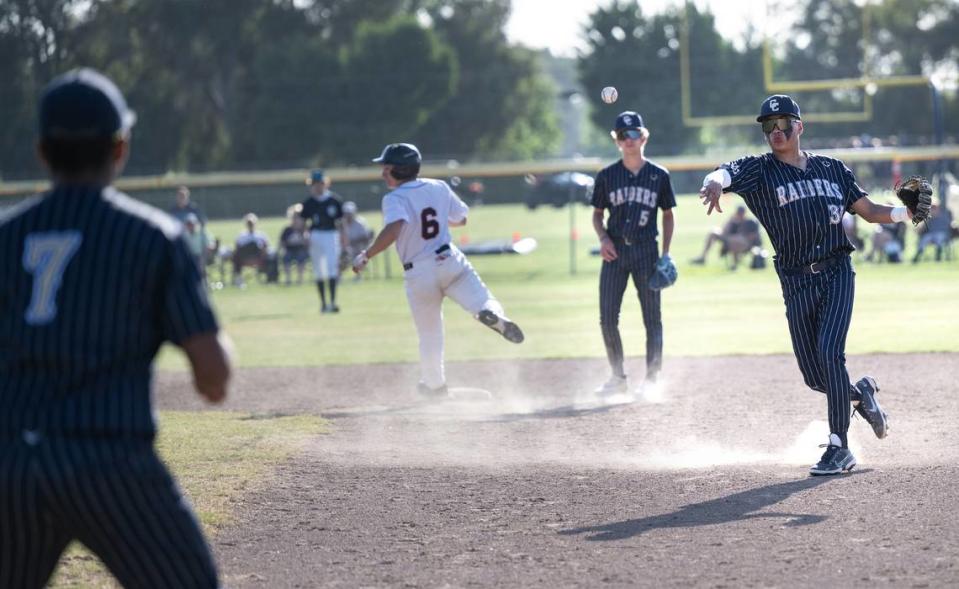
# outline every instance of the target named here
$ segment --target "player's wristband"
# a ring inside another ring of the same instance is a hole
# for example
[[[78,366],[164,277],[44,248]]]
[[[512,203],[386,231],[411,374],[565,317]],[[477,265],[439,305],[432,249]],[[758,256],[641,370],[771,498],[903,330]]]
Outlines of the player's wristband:
[[[897,206],[892,208],[890,215],[891,221],[896,223],[901,222],[908,220],[908,210],[906,206]]]

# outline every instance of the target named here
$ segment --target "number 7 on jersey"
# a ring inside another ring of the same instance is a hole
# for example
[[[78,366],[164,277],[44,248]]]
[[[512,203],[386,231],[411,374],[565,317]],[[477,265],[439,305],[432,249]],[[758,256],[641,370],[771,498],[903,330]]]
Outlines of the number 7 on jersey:
[[[62,277],[68,263],[74,255],[82,242],[82,234],[78,231],[31,233],[25,239],[22,263],[25,270],[33,275],[33,285],[30,304],[25,312],[25,321],[31,325],[43,325],[52,322],[57,313],[56,296],[62,281]]]

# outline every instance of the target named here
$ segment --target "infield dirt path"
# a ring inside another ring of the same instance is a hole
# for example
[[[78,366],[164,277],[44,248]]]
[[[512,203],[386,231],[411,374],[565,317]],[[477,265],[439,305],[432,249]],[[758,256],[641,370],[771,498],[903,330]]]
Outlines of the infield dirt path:
[[[792,357],[669,358],[661,397],[620,404],[601,403],[588,392],[606,376],[605,361],[585,360],[463,363],[448,366],[449,383],[492,390],[494,399],[423,403],[415,397],[415,365],[341,366],[305,369],[247,369],[239,372],[227,408],[268,414],[317,413],[331,419],[331,433],[312,440],[263,490],[238,499],[234,522],[212,540],[225,583],[231,587],[435,587],[800,586],[927,587],[959,584],[959,394],[959,354],[850,356],[850,376],[875,375],[881,388],[879,398],[892,419],[890,437],[878,441],[864,422],[854,418],[849,439],[860,464],[852,474],[826,478],[808,478],[806,468],[819,457],[826,434],[824,397],[805,389]],[[184,374],[158,374],[158,399],[162,408],[199,408]]]

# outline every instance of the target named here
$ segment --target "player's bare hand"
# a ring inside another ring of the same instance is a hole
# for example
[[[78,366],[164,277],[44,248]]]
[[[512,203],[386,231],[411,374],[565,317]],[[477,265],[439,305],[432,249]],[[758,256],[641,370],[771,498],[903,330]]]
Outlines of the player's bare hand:
[[[700,189],[699,194],[704,206],[708,206],[707,211],[707,215],[711,214],[714,209],[721,213],[723,212],[721,208],[720,201],[722,194],[722,184],[715,181],[710,181]]]
[[[369,261],[366,250],[362,250],[353,260],[352,265],[352,269],[354,273],[359,274],[365,267]]]
[[[600,254],[603,260],[609,262],[614,261],[618,256],[615,246],[609,237],[606,237],[601,240]]]

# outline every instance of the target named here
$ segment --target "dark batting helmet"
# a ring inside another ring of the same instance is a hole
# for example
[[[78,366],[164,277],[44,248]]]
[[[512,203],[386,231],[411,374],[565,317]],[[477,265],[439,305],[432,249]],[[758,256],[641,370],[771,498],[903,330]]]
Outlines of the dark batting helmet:
[[[422,158],[418,149],[415,145],[407,143],[395,143],[385,146],[380,156],[371,160],[375,163],[399,166],[412,166],[421,164]]]

